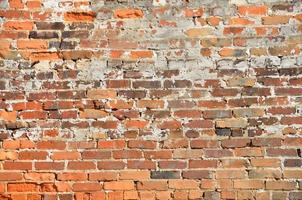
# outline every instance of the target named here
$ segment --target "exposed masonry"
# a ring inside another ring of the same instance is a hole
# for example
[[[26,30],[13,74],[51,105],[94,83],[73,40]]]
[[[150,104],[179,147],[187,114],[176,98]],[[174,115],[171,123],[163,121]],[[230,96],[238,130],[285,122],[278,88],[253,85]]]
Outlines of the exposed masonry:
[[[302,0],[104,0],[70,0],[0,0],[0,200],[86,200],[141,199],[145,200],[192,199],[216,200],[223,199],[277,200],[302,200],[302,52]]]

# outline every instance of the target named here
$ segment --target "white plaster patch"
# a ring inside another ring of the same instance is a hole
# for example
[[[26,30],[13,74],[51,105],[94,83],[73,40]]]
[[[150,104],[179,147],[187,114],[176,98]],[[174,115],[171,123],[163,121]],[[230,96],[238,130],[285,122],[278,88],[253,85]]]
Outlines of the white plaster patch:
[[[166,0],[153,0],[153,6],[165,6],[167,4]]]

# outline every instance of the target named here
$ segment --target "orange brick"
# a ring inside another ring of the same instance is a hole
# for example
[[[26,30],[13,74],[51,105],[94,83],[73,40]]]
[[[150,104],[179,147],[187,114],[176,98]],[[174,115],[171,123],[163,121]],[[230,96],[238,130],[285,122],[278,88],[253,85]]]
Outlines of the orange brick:
[[[230,20],[228,21],[230,25],[247,25],[254,24],[254,21],[250,20],[246,18],[230,18],[232,19],[228,19]]]
[[[254,158],[256,159],[251,159],[251,165],[257,167],[280,167],[281,163],[280,164],[280,159],[270,158],[258,158],[260,159]]]
[[[117,96],[116,91],[112,90],[98,89],[91,89],[87,91],[87,97],[91,99],[97,100],[100,99],[115,98]]]
[[[108,107],[112,109],[131,109],[133,106],[133,101],[116,100],[115,100],[113,100],[109,102],[105,105]]]
[[[50,157],[54,160],[76,160],[81,158],[79,157],[81,157],[79,152],[69,152],[63,151],[65,152],[53,152],[52,156]]]
[[[150,171],[121,171],[120,174],[119,178],[122,180],[140,180],[149,179],[150,177]]]
[[[280,16],[282,15],[278,16],[277,15],[275,16],[271,16],[263,17],[262,19],[262,23],[265,25],[271,25],[286,24],[288,23],[290,18],[292,17],[288,16]]]
[[[193,180],[169,180],[169,188],[174,189],[198,189],[199,187],[199,183],[197,181]]]
[[[148,124],[149,122],[148,121],[134,120],[126,120],[124,124],[126,128],[136,128],[140,129],[145,128]]]
[[[16,149],[20,148],[20,140],[4,140],[3,143],[3,148],[8,149]]]
[[[15,111],[10,112],[4,111],[0,111],[0,119],[5,120],[3,121],[8,121],[15,122],[17,117],[17,112]]]
[[[29,21],[8,21],[4,23],[3,27],[8,30],[32,30],[34,26],[34,23]]]
[[[118,172],[113,172],[106,171],[102,172],[97,172],[89,173],[89,180],[96,181],[94,180],[104,181],[108,181],[117,180],[118,174]]]
[[[264,189],[264,182],[259,180],[234,180],[234,188],[237,189]]]
[[[159,108],[163,108],[164,106],[164,101],[160,100],[139,100],[137,103],[137,107],[140,108],[152,108],[150,109],[155,108],[153,109]]]
[[[215,189],[216,185],[216,181],[215,180],[203,179],[202,178],[200,187],[203,189]]]
[[[9,151],[0,151],[0,160],[17,160],[18,158],[18,154],[17,152]]]
[[[17,9],[23,9],[24,7],[24,2],[23,4],[22,0],[9,0],[9,2],[10,8]]]
[[[1,39],[0,42],[0,50],[9,50],[10,48],[10,41]]]
[[[138,59],[147,58],[151,58],[153,57],[153,53],[152,51],[144,50],[146,51],[140,50],[142,51],[131,51],[130,54],[130,58],[133,59]]]
[[[20,49],[37,49],[35,50],[47,49],[48,47],[48,45],[46,41],[40,40],[18,40],[17,43],[17,47]]]
[[[102,186],[100,183],[74,183],[72,187],[73,189],[73,191],[80,192],[78,191],[83,192],[88,192],[97,191],[101,190]]]
[[[122,149],[126,147],[126,142],[122,140],[114,140],[112,141],[99,141],[98,144],[98,148],[111,149]]]
[[[105,182],[104,185],[104,189],[107,190],[134,190],[134,182],[132,181],[113,181],[109,182]]]
[[[41,3],[40,1],[30,1],[26,2],[26,4],[27,8],[32,9],[40,9],[42,4]]]
[[[138,18],[142,18],[143,16],[144,15],[142,10],[138,9],[126,8],[122,8],[124,9],[118,9],[114,11],[114,16],[117,18],[126,19],[131,18],[133,19]]]
[[[90,118],[92,119],[103,118],[109,115],[108,114],[106,111],[93,109],[85,109],[85,110],[80,112],[80,118],[85,118],[89,119]]]
[[[38,192],[39,190],[39,186],[37,184],[33,183],[9,183],[7,186],[7,191],[10,192]]]
[[[160,191],[167,190],[168,188],[168,186],[167,181],[140,181],[137,185],[138,190],[155,190]]]
[[[39,173],[34,172],[30,173],[25,173],[24,176],[25,180],[34,181],[54,181],[55,179],[55,174],[53,173]]]
[[[238,11],[240,15],[266,15],[268,10],[268,7],[264,5],[263,6],[259,5],[260,6],[240,6],[238,7]]]
[[[60,58],[58,53],[56,52],[33,52],[32,54],[31,52],[30,59],[33,61],[48,60],[58,60]]]
[[[137,191],[125,191],[124,194],[124,199],[139,199],[139,196]]]
[[[96,16],[96,13],[92,12],[68,12],[64,14],[64,19],[65,21],[78,22],[92,22]]]
[[[201,17],[203,14],[204,13],[203,8],[193,9],[188,8],[184,10],[185,16],[186,17]]]
[[[22,175],[21,173],[11,172],[0,172],[0,181],[15,181],[22,180]]]

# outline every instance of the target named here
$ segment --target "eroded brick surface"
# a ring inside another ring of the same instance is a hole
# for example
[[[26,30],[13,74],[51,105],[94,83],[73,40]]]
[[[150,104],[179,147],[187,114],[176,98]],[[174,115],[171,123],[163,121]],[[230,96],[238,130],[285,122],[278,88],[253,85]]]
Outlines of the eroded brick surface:
[[[93,0],[75,1],[29,0],[0,0],[0,200],[58,200],[169,199],[203,199],[207,200],[230,199],[274,200],[279,199],[302,200],[302,154],[302,115],[302,2],[298,0],[152,0]]]

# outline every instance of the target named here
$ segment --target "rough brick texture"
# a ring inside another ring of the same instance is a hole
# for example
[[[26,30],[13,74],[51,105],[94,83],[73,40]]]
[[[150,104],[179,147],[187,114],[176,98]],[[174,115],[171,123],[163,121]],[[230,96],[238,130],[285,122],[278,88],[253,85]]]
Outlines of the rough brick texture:
[[[0,0],[0,200],[88,200],[141,199],[145,200],[192,199],[216,200],[223,199],[277,200],[302,200],[302,194],[302,33],[302,1],[297,0],[86,0]]]

